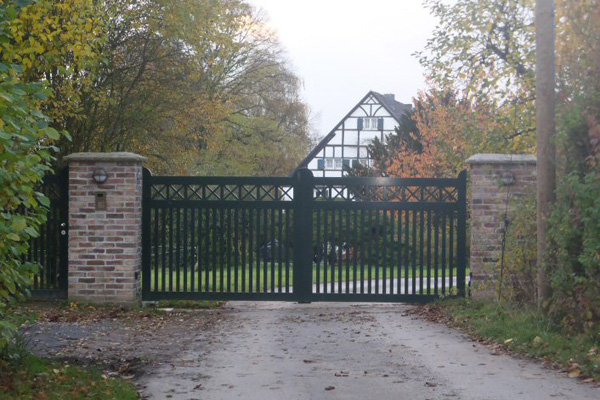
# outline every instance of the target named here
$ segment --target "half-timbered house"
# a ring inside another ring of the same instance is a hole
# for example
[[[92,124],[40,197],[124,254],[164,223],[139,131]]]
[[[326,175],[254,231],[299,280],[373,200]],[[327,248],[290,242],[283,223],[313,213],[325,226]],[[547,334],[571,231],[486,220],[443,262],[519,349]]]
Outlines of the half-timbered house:
[[[368,150],[368,146],[375,137],[383,141],[399,125],[402,115],[410,111],[411,105],[396,102],[394,94],[381,94],[371,90],[334,128],[328,135],[324,137],[300,164],[297,168],[307,168],[311,170],[315,177],[338,177],[345,176],[345,169],[358,163],[365,165],[370,165],[371,161]]]

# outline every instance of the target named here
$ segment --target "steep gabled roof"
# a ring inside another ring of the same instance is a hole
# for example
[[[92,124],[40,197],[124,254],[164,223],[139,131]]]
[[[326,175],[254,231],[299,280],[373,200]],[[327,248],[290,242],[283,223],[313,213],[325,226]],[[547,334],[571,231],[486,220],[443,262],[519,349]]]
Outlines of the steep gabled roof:
[[[395,100],[392,95],[383,95],[374,91],[369,91],[342,119],[330,132],[327,136],[325,136],[294,170],[292,176],[298,169],[306,167],[311,160],[324,148],[335,135],[337,130],[348,117],[355,111],[372,95],[390,114],[399,124],[403,114],[410,112],[411,108],[411,104],[404,104]]]
[[[411,105],[401,103],[395,100],[393,95],[389,95],[387,94],[383,95],[379,93],[371,91],[370,93],[383,105],[398,122],[400,122],[401,116],[411,111]]]

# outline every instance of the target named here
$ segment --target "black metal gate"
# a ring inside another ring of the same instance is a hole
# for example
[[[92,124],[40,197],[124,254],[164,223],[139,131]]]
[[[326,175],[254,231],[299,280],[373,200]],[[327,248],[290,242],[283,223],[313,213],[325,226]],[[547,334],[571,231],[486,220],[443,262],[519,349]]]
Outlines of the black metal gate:
[[[270,178],[234,177],[183,177],[153,176],[145,169],[143,188],[143,300],[177,299],[327,301],[426,302],[442,296],[464,295],[466,262],[466,171],[454,179],[404,178],[315,178],[309,170],[300,170],[292,177]]]
[[[41,265],[39,272],[34,276],[31,290],[33,298],[53,298],[62,299],[67,298],[68,280],[68,168],[65,168],[55,175],[47,175],[44,179],[40,189],[50,200],[50,206],[47,216],[47,222],[40,227],[40,233],[39,237],[31,240],[27,257],[27,261],[35,262]]]

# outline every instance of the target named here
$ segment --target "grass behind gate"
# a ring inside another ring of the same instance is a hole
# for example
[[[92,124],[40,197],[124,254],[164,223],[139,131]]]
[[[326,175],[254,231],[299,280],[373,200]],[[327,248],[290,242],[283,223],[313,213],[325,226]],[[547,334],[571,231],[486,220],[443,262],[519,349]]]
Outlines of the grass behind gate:
[[[239,267],[224,268],[220,270],[207,270],[199,271],[191,269],[165,269],[151,270],[151,291],[166,292],[260,292],[278,291],[286,293],[286,288],[293,286],[294,273],[292,264],[290,262],[288,270],[283,263],[280,270],[278,263],[261,263],[258,268],[255,264],[251,270],[248,264],[245,268]],[[398,271],[396,267],[357,266],[355,270],[353,265],[330,266],[326,268],[322,265],[313,264],[312,277],[313,284],[321,284],[334,282],[336,286],[341,281],[344,288],[346,281],[352,282],[356,281],[358,286],[361,282],[387,279],[388,291],[390,278],[398,279]],[[431,286],[434,286],[435,271],[433,267],[429,271],[423,266],[423,278],[425,286],[429,276],[431,280]],[[407,272],[403,267],[400,273],[400,278],[413,278],[413,270],[410,266]],[[421,275],[420,269],[417,265],[415,277],[418,283]],[[438,278],[442,278],[442,269],[438,268]],[[452,277],[456,277],[456,267],[452,272]],[[447,268],[444,276],[449,277],[449,272]],[[413,284],[411,279],[409,286]]]

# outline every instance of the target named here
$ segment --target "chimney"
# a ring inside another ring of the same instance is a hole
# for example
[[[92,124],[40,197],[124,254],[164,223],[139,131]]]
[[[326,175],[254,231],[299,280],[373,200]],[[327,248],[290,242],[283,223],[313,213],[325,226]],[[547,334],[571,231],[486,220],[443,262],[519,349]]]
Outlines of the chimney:
[[[384,98],[388,101],[394,102],[395,100],[395,95],[393,94],[383,94]]]

